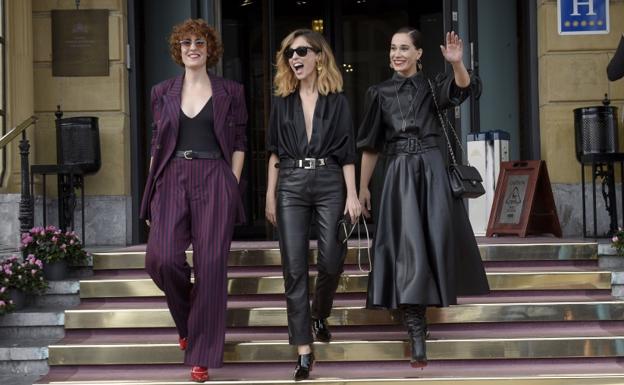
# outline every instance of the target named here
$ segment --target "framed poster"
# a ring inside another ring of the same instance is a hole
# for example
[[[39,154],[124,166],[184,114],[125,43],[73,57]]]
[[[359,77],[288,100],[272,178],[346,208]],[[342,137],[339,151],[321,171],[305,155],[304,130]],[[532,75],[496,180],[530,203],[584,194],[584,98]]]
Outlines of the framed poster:
[[[503,235],[518,235],[525,238],[528,234],[540,234],[549,233],[558,237],[562,235],[545,161],[510,161],[501,163],[501,169],[488,224],[486,236]]]
[[[109,10],[52,10],[52,76],[109,76],[109,33],[108,26]]]

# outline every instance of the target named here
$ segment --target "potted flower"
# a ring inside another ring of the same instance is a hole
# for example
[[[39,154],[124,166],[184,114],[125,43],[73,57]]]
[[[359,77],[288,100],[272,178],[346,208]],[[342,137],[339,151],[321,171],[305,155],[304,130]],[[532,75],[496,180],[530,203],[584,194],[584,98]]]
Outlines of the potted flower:
[[[7,259],[0,264],[0,284],[5,290],[3,291],[9,299],[9,303],[13,305],[16,309],[22,308],[25,304],[27,294],[39,294],[47,288],[47,282],[44,280],[42,268],[42,261],[34,257],[34,255],[30,255],[23,261],[14,256]]]
[[[83,248],[82,244],[76,233],[72,231],[63,232],[54,226],[48,226],[46,227],[35,227],[27,233],[22,234],[21,245],[22,251],[26,254],[31,254],[43,261],[44,265],[44,277],[49,280],[59,280],[64,279],[67,275],[67,265],[79,264],[86,260],[88,254]]]

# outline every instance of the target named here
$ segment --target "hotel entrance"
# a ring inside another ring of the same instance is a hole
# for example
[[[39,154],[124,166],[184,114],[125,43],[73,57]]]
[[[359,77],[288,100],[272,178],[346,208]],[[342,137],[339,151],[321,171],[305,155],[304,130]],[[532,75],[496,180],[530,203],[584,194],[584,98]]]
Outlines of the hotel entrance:
[[[492,101],[485,104],[473,99],[449,114],[464,139],[468,132],[477,130],[506,129],[512,132],[512,157],[539,157],[539,147],[534,146],[529,121],[537,112],[532,113],[529,95],[536,87],[531,88],[530,66],[524,65],[520,59],[531,55],[519,55],[532,47],[520,38],[518,25],[527,25],[532,10],[521,1],[498,2],[491,0],[470,1],[466,0],[413,1],[403,0],[171,0],[129,1],[129,18],[136,24],[130,30],[131,53],[136,55],[135,65],[143,70],[134,77],[136,97],[130,99],[135,105],[133,140],[133,206],[138,205],[149,157],[150,129],[149,93],[152,86],[162,80],[180,73],[180,69],[170,61],[166,47],[166,38],[173,25],[189,17],[202,17],[221,31],[224,48],[223,58],[215,70],[218,74],[241,83],[245,86],[249,116],[248,133],[249,144],[243,178],[248,182],[244,199],[248,222],[236,228],[235,239],[274,239],[273,229],[264,218],[267,154],[265,148],[265,129],[268,123],[272,94],[273,63],[282,38],[296,28],[309,28],[321,32],[332,46],[344,79],[344,91],[350,103],[356,129],[364,113],[364,99],[367,88],[391,76],[388,54],[390,40],[394,31],[403,26],[413,26],[423,32],[423,67],[428,76],[447,70],[438,46],[443,43],[444,33],[453,29],[459,32],[465,43],[464,62],[479,74],[479,54],[487,59],[487,74],[480,73],[485,85],[482,98]],[[509,22],[502,30],[494,15],[507,18]],[[519,128],[523,119],[527,123],[522,135]],[[521,106],[527,114],[519,114]],[[139,230],[138,238],[145,237]]]

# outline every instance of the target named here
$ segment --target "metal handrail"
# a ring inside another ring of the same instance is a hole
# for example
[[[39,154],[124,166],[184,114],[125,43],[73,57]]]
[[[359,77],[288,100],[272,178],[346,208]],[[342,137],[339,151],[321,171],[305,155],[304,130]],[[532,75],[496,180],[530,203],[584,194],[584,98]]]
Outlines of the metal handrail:
[[[33,115],[17,126],[11,130],[6,134],[0,138],[0,149],[2,149],[16,137],[31,125],[35,123],[39,119]]]

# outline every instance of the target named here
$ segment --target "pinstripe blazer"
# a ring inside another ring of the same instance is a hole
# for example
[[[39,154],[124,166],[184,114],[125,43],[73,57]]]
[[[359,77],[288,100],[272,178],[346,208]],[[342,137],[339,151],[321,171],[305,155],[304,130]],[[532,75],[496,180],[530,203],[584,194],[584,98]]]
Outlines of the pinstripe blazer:
[[[148,174],[139,216],[143,219],[150,219],[150,203],[153,195],[156,182],[163,172],[167,163],[175,151],[179,128],[179,117],[181,105],[181,94],[184,75],[166,80],[154,86],[151,92],[151,107],[154,120],[151,145],[152,164]],[[233,151],[246,151],[247,142],[246,135],[247,114],[243,86],[238,83],[210,74],[210,79],[213,93],[212,98],[215,136],[224,156],[225,161],[231,166]],[[244,209],[242,203],[242,196],[239,196],[236,215],[236,223],[244,222]]]

